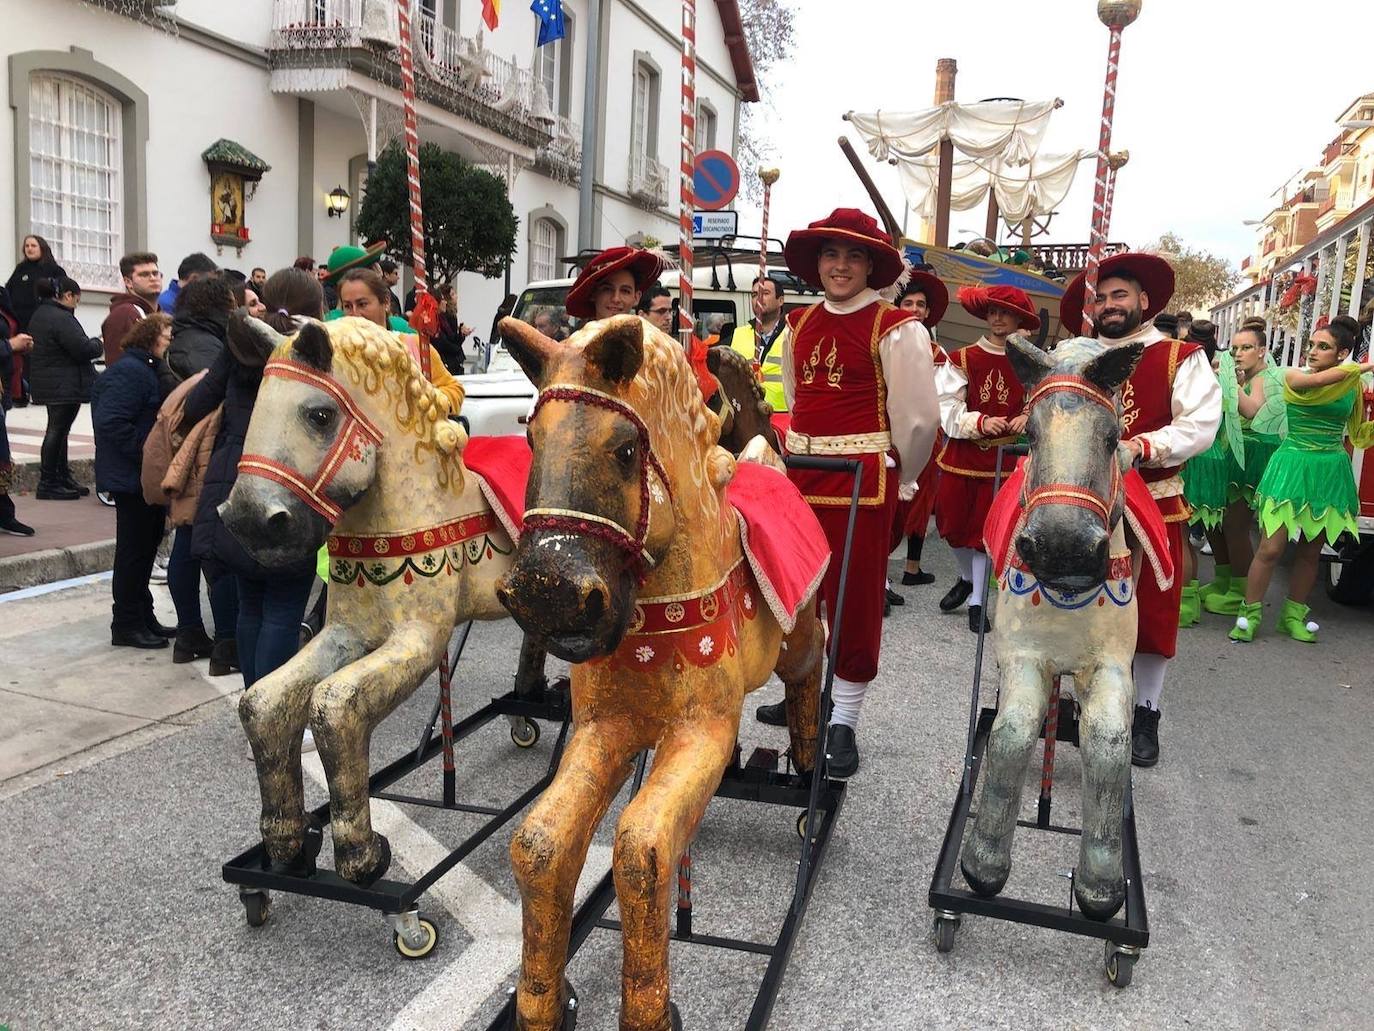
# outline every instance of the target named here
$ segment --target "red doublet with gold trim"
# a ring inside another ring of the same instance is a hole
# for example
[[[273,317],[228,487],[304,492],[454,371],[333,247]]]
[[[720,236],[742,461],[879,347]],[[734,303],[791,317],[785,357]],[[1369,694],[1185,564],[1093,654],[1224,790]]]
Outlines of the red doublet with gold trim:
[[[836,676],[855,683],[867,683],[876,677],[881,640],[887,550],[875,543],[889,539],[897,503],[898,470],[886,467],[891,444],[880,445],[890,432],[887,408],[887,388],[879,354],[880,340],[916,316],[879,300],[847,315],[832,313],[822,303],[788,313],[794,392],[789,441],[823,438],[850,438],[854,450],[847,451],[842,440],[825,441],[825,447],[810,447],[810,454],[858,460],[862,465],[860,506],[855,525],[843,618],[837,645]],[[832,558],[820,587],[820,600],[832,619],[835,612],[853,482],[849,474],[789,469],[788,474],[813,509],[829,543]]]
[[[1201,345],[1165,338],[1148,345],[1135,369],[1121,389],[1122,411],[1122,438],[1128,439],[1163,428],[1173,421],[1173,387],[1179,365],[1192,354],[1202,350]],[[1175,654],[1183,577],[1176,574],[1169,589],[1161,588],[1150,568],[1141,571],[1137,594],[1138,606],[1138,627],[1137,652],[1171,657]],[[1154,497],[1168,534],[1170,552],[1176,569],[1183,569],[1184,526],[1191,511],[1182,494],[1180,484],[1177,492],[1164,497]],[[1155,494],[1164,481],[1177,476],[1182,464],[1157,467],[1143,467],[1138,471]]]
[[[993,499],[998,444],[1015,443],[1017,436],[1009,435],[995,438],[946,438],[936,460],[941,471],[935,501],[935,517],[938,533],[952,547],[982,551],[984,524]],[[968,412],[984,418],[1013,418],[1021,414],[1025,401],[1024,390],[1005,352],[994,352],[974,343],[949,355],[949,362],[961,370],[967,380],[965,402]],[[1011,471],[1009,461],[1003,471],[1004,479]]]

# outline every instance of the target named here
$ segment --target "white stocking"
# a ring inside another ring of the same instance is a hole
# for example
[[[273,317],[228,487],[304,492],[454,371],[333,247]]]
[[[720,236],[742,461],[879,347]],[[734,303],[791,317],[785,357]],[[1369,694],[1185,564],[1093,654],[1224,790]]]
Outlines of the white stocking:
[[[988,556],[984,553],[972,551],[971,576],[973,588],[969,604],[979,606],[983,605],[988,580],[989,564]]]
[[[977,553],[974,549],[966,548],[955,548],[953,550],[961,579],[970,583],[974,577],[972,572],[974,557]]]
[[[837,676],[832,682],[832,697],[833,709],[830,722],[856,728],[864,697],[868,684],[851,682]]]
[[[1139,653],[1134,657],[1133,672],[1136,690],[1136,705],[1158,710],[1164,684],[1165,674],[1169,660],[1162,655]]]

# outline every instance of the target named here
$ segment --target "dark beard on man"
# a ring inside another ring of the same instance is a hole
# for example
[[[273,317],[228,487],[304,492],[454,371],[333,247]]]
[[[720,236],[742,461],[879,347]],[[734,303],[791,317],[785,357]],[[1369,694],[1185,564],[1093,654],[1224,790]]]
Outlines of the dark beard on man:
[[[1102,323],[1098,327],[1098,332],[1100,336],[1110,339],[1120,339],[1131,334],[1142,324],[1142,310],[1137,307],[1131,310],[1125,310],[1118,308],[1110,308],[1104,311],[1101,316]],[[1125,318],[1106,325],[1107,316],[1121,315]]]

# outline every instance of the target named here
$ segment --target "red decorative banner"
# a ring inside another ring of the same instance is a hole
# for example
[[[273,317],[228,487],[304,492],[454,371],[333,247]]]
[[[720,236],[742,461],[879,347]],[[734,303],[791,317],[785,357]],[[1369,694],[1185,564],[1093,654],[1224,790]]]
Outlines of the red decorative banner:
[[[396,535],[331,535],[328,540],[328,553],[331,558],[345,558],[360,559],[398,557],[419,554],[452,546],[500,528],[494,512],[487,511],[470,514],[441,525]]]

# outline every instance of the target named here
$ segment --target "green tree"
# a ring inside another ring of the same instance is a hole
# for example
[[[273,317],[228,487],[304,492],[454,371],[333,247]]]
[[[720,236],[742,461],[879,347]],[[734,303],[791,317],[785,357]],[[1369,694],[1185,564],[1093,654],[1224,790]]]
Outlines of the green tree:
[[[740,167],[743,190],[746,196],[756,203],[761,203],[763,190],[757,172],[771,148],[770,121],[777,118],[769,100],[772,90],[768,74],[777,61],[792,55],[795,47],[794,9],[786,0],[741,0],[740,8],[746,43],[752,62],[761,97],[761,102],[741,105],[741,120],[738,152],[735,156]]]
[[[431,282],[448,282],[461,272],[474,272],[490,279],[503,275],[507,261],[515,253],[518,222],[502,179],[429,142],[420,146],[420,173],[427,268]],[[387,239],[390,252],[408,263],[413,261],[406,154],[400,143],[395,141],[379,154],[356,219],[357,233],[365,240]]]
[[[1175,232],[1166,232],[1154,243],[1143,249],[1147,252],[1156,254],[1168,260],[1175,272],[1175,291],[1169,305],[1170,310],[1189,310],[1201,317],[1210,306],[1224,299],[1233,292],[1240,279],[1239,271],[1226,259],[1208,252],[1188,247]]]

